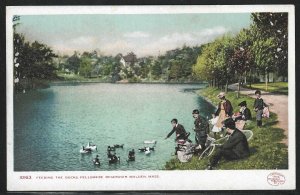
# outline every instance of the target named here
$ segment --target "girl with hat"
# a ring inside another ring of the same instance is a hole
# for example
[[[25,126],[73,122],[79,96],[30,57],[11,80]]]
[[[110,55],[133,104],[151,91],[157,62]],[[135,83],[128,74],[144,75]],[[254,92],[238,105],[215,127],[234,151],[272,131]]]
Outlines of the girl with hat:
[[[237,105],[240,106],[240,109],[239,113],[238,113],[232,117],[235,121],[242,120],[246,121],[251,119],[252,116],[251,115],[250,109],[246,107],[248,106],[247,105],[246,101],[243,101]]]
[[[236,114],[231,117],[234,119],[236,123],[236,127],[241,130],[244,128],[246,121],[251,119],[252,117],[251,118],[251,113],[249,108],[247,108],[247,105],[246,101],[243,101],[237,105],[240,106],[240,111]]]
[[[217,122],[215,126],[220,129],[221,129],[223,125],[222,122],[227,118],[232,116],[232,113],[233,109],[230,101],[225,98],[225,94],[224,92],[220,92],[217,97],[221,100],[220,101],[218,105],[218,108],[214,115],[215,117],[218,116],[218,118]]]

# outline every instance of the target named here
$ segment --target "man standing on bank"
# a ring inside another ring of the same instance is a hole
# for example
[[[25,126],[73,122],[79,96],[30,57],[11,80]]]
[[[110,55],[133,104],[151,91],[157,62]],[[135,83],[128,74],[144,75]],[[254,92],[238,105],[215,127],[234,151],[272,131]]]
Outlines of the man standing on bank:
[[[180,139],[186,139],[186,135],[187,135],[186,131],[182,125],[180,124],[178,124],[178,120],[176,119],[172,119],[171,122],[173,128],[171,132],[165,137],[165,139],[169,138],[175,131],[176,133],[176,139],[174,140],[178,141]]]
[[[209,132],[209,126],[207,122],[208,121],[201,120],[199,113],[199,110],[195,109],[192,113],[194,119],[195,119],[194,123],[195,127],[194,126],[195,136],[195,140],[198,145],[200,145],[201,149],[204,150],[205,148],[205,144],[207,139],[207,135]]]
[[[224,121],[224,127],[225,127],[228,134],[230,134],[230,135],[227,141],[217,149],[216,153],[214,154],[210,160],[210,163],[206,170],[212,170],[218,163],[223,157],[227,160],[235,160],[245,158],[249,156],[250,154],[248,143],[246,136],[239,130],[235,127],[235,123],[233,119],[229,118]]]

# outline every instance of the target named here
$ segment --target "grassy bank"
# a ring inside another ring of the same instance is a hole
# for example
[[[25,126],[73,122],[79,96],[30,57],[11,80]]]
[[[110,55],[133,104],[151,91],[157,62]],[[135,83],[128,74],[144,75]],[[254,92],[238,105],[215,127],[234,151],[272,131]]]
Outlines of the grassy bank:
[[[277,82],[273,83],[268,83],[268,90],[267,90],[268,92],[281,94],[288,95],[288,82]],[[266,91],[265,88],[265,83],[254,83],[256,84],[252,84],[250,88],[250,85],[246,85],[243,87],[247,88],[252,89],[257,89],[261,90]]]
[[[233,92],[228,92],[226,96],[231,102],[235,112],[239,111],[238,103],[245,100],[252,113],[252,121],[246,125],[244,129],[252,130],[254,134],[253,138],[249,141],[249,145],[251,154],[249,158],[241,160],[232,161],[228,161],[222,160],[217,168],[217,169],[224,170],[259,169],[288,169],[288,159],[287,146],[280,142],[284,137],[283,130],[275,127],[275,125],[277,122],[277,115],[273,113],[270,114],[270,119],[263,119],[263,128],[257,128],[255,120],[255,112],[251,109],[254,102],[254,99],[247,96],[241,95],[239,99],[236,98],[236,94]],[[205,169],[208,164],[208,158],[200,160],[195,155],[190,162],[186,163],[182,163],[177,159],[175,157],[165,164],[165,170],[201,170]],[[216,105],[219,101],[217,97],[216,97],[220,90],[213,88],[207,88],[196,92],[200,95],[206,98],[210,101]]]

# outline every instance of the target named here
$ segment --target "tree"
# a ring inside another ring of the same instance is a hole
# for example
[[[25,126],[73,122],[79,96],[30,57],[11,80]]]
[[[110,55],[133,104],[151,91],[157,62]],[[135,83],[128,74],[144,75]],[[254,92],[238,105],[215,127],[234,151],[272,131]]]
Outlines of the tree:
[[[30,81],[32,89],[35,85],[34,81],[35,79],[46,80],[53,79],[57,78],[56,71],[57,69],[54,64],[53,58],[57,56],[53,52],[51,48],[44,44],[40,43],[36,41],[32,43],[26,41],[24,35],[18,33],[14,30],[14,63],[15,81],[17,88],[21,88],[18,83],[26,79]]]
[[[233,54],[231,58],[229,60],[229,64],[230,62],[231,66],[238,76],[238,91],[237,96],[239,99],[240,85],[242,76],[246,76],[245,75],[250,69],[251,64],[253,64],[253,58],[251,53],[249,49],[247,48],[237,48],[239,49],[235,49]]]
[[[66,68],[71,71],[72,71],[76,74],[78,73],[80,65],[80,59],[78,55],[79,55],[78,52],[74,51],[74,54],[70,57],[67,59],[67,62],[65,68]]]
[[[238,88],[237,97],[239,97],[240,90],[241,86],[242,77],[244,77],[246,83],[246,78],[248,73],[252,74],[251,70],[255,68],[255,64],[253,58],[253,51],[250,49],[252,48],[254,39],[252,33],[251,35],[251,30],[247,29],[242,29],[234,38],[233,42],[234,41],[232,54],[230,58],[229,59],[229,63],[231,67],[232,73],[236,75],[237,77],[238,84]]]
[[[279,76],[287,77],[288,73],[288,13],[273,13],[267,12],[269,13],[251,13],[251,17],[253,21],[253,24],[251,28],[255,28],[259,37],[261,41],[265,41],[272,40],[272,48],[268,52],[272,53],[273,57],[273,71],[277,72]],[[269,54],[265,54],[269,56]]]
[[[200,55],[199,55],[196,63],[194,67],[193,65],[193,70],[194,76],[196,79],[210,81],[210,85],[213,86],[214,86],[214,74],[213,61],[212,57],[213,51],[212,43],[210,43],[203,46],[203,49]]]
[[[174,79],[178,81],[179,77],[180,79],[182,75],[182,68],[177,60],[172,60],[171,62],[169,74],[169,80],[170,80]]]
[[[255,71],[257,73],[265,76],[266,90],[268,90],[268,76],[269,72],[275,71],[277,69],[276,62],[276,55],[274,55],[274,51],[276,50],[276,44],[275,40],[273,36],[267,37],[262,35],[261,29],[259,29],[257,25],[252,25],[250,29],[252,43],[250,48],[252,53],[254,57]]]
[[[210,85],[216,87],[214,86],[219,86],[223,87],[225,83],[225,89],[227,91],[228,83],[232,78],[230,65],[227,60],[229,59],[233,49],[232,43],[233,41],[231,37],[226,35],[217,39],[211,43],[205,45],[201,48],[201,52],[193,69],[194,76],[200,79],[210,81]]]
[[[228,85],[234,78],[233,74],[234,70],[234,69],[229,62],[229,60],[233,54],[234,46],[234,38],[228,35],[225,35],[215,41],[219,43],[218,47],[217,52],[215,59],[215,66],[218,76],[217,75],[218,79],[221,83],[222,88],[225,82],[225,92],[229,91],[228,90]]]
[[[153,75],[154,79],[159,79],[162,73],[162,68],[159,62],[159,61],[156,60],[154,63],[154,64],[151,69],[151,74]]]
[[[143,78],[147,78],[150,71],[151,62],[150,58],[145,58],[144,61],[140,62],[139,65],[141,67],[140,69],[141,73],[141,77]]]
[[[79,74],[85,77],[90,77],[91,75],[92,68],[91,59],[88,55],[82,55],[82,58],[81,56],[80,61]]]

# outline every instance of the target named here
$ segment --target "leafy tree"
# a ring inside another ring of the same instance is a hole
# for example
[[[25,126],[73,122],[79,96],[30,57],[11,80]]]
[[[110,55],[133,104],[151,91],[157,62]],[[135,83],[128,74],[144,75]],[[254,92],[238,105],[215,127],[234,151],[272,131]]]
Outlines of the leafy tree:
[[[230,73],[231,69],[228,62],[228,58],[230,57],[232,48],[232,38],[228,36],[223,36],[223,37],[216,39],[214,42],[207,44],[203,47],[195,65],[193,69],[194,76],[200,79],[210,81],[211,85],[214,86],[221,85],[222,87],[225,83],[227,89],[228,82],[232,76]]]
[[[81,56],[80,61],[79,74],[85,77],[90,77],[91,75],[92,68],[91,59],[89,56],[90,55],[82,55],[82,58]]]
[[[253,58],[251,53],[249,49],[247,48],[237,48],[239,49],[235,49],[233,54],[231,58],[229,59],[229,63],[230,63],[233,69],[238,76],[238,90],[237,97],[239,98],[240,85],[242,76],[246,76],[245,75],[249,70],[250,72],[251,64],[253,64]]]
[[[69,69],[68,70],[72,71],[76,74],[78,73],[80,65],[80,60],[78,52],[75,51],[73,55],[69,58],[68,57],[67,62],[65,68]]]
[[[169,76],[169,80],[173,79],[177,80],[181,77],[182,73],[182,68],[177,60],[172,60],[171,62]]]
[[[254,62],[255,66],[252,67],[256,70],[252,71],[265,76],[266,87],[266,91],[268,87],[268,73],[272,71],[276,71],[277,67],[276,63],[277,63],[276,55],[274,55],[274,51],[275,51],[277,46],[274,37],[270,36],[271,37],[266,37],[262,36],[261,28],[260,30],[257,25],[252,25],[250,29],[251,34],[250,38],[252,41],[250,48],[252,53],[254,57]]]
[[[143,78],[147,78],[150,71],[151,61],[151,59],[149,58],[145,58],[145,61],[140,62],[139,65],[141,67],[140,69],[141,73],[141,77]]]
[[[255,65],[253,58],[253,49],[252,51],[254,39],[251,29],[242,29],[234,38],[233,43],[233,47],[232,53],[229,59],[228,58],[228,63],[230,64],[232,72],[232,74],[235,74],[237,79],[238,84],[238,88],[237,97],[239,97],[240,88],[241,86],[241,82],[243,78],[244,77],[246,81],[247,74],[252,74],[252,73],[256,66]]]
[[[156,60],[154,63],[154,64],[151,69],[151,73],[154,78],[155,79],[159,79],[162,73],[162,68],[159,62],[159,61]]]
[[[44,44],[40,43],[36,41],[32,43],[26,41],[24,35],[14,32],[14,70],[16,78],[15,82],[19,85],[18,82],[24,79],[29,79],[33,86],[34,79],[39,79],[44,80],[53,79],[57,77],[56,72],[56,68],[54,64],[53,58],[57,56],[53,52],[51,48]]]
[[[193,67],[193,76],[198,79],[203,79],[209,81],[211,85],[215,86],[225,82],[227,87],[227,83],[237,79],[239,85],[243,75],[246,79],[247,74],[253,75],[256,71],[266,76],[266,89],[267,87],[267,76],[270,71],[277,71],[282,76],[287,76],[287,51],[288,47],[287,43],[287,22],[288,17],[287,13],[253,13],[251,17],[253,21],[252,25],[247,29],[243,29],[234,37],[225,36],[218,38],[212,42],[203,46],[200,50],[197,61]]]
[[[196,79],[210,81],[210,85],[213,85],[214,73],[212,61],[211,56],[213,52],[212,45],[213,44],[206,44],[203,48],[202,52],[199,56],[197,60],[197,62],[193,68],[194,76]]]
[[[287,77],[288,73],[288,13],[274,13],[268,12],[266,13],[251,13],[251,17],[253,21],[253,26],[259,35],[260,39],[265,41],[272,40],[272,47],[269,51],[273,56],[273,70],[277,72],[279,76]]]

